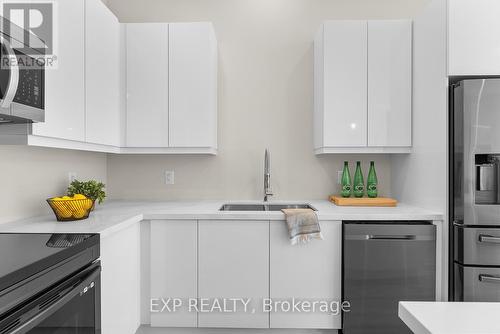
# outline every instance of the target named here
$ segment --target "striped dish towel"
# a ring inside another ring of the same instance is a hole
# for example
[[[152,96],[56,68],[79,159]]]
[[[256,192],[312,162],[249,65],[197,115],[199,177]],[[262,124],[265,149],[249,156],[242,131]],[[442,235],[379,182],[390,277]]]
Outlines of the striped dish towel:
[[[317,239],[322,240],[323,238],[320,227],[318,219],[316,214],[313,210],[309,209],[283,209],[282,211],[285,215],[288,228],[290,241],[292,245],[299,243],[307,243],[313,239]]]

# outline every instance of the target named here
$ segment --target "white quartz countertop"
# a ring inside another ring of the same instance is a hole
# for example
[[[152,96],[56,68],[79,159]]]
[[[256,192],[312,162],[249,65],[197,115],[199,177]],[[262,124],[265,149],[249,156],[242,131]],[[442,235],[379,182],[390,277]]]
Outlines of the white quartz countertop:
[[[284,220],[284,215],[281,211],[271,212],[229,211],[218,211],[224,203],[248,203],[257,204],[262,202],[242,201],[227,201],[221,200],[217,201],[198,200],[200,201],[166,201],[162,202],[146,201],[111,201],[102,205],[96,205],[96,210],[92,212],[89,218],[85,220],[69,222],[57,222],[54,215],[41,216],[7,223],[0,224],[0,233],[99,233],[104,236],[143,220],[160,219],[193,220],[240,220],[244,221],[261,220]],[[320,220],[353,220],[374,221],[407,220],[426,220],[432,221],[444,219],[441,213],[401,204],[394,208],[374,207],[339,207],[328,201],[314,200],[306,201],[285,201],[289,203],[306,203],[312,205],[316,210]],[[277,204],[285,202],[281,201],[272,201]]]
[[[410,329],[416,334],[479,334],[500,333],[500,323],[497,318],[500,313],[500,303],[455,302],[399,302],[399,316]]]

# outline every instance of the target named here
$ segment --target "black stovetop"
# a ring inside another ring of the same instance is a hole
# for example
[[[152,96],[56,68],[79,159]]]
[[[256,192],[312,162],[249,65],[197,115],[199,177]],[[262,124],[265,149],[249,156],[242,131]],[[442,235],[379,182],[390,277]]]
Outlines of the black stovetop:
[[[91,246],[99,242],[99,236],[92,234],[28,234],[0,233],[0,291],[11,286],[59,263],[73,256]]]

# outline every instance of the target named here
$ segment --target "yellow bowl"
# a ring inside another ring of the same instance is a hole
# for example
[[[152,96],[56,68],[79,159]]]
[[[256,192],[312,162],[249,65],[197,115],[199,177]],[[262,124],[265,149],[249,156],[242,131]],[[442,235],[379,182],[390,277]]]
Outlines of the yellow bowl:
[[[58,221],[73,221],[80,220],[88,218],[94,204],[94,201],[91,199],[69,199],[51,198],[46,201],[52,209]]]

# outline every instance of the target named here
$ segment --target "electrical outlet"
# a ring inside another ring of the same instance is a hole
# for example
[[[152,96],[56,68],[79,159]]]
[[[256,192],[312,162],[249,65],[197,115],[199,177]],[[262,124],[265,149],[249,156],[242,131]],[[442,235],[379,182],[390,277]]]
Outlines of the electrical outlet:
[[[337,183],[340,184],[342,183],[342,179],[343,171],[338,171],[337,174]]]
[[[68,183],[70,183],[77,179],[77,173],[75,172],[68,172]]]
[[[167,185],[171,185],[175,184],[175,180],[174,171],[165,171],[165,184]]]

